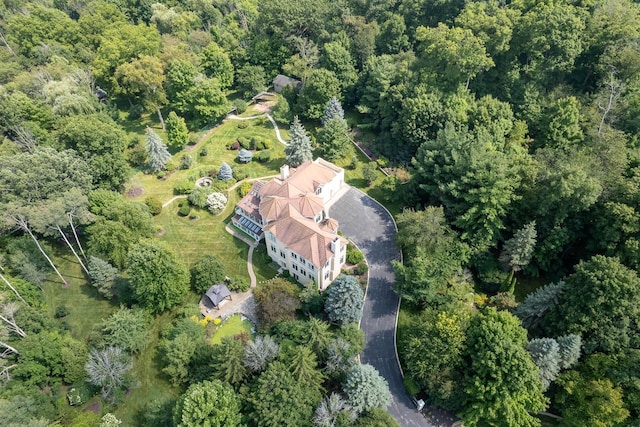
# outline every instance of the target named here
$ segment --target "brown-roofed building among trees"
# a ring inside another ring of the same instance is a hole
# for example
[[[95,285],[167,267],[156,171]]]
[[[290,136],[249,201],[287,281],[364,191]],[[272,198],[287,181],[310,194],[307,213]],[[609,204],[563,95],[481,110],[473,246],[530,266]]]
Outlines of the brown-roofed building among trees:
[[[314,280],[320,290],[324,290],[340,273],[345,257],[347,240],[337,234],[339,223],[335,220],[328,217],[325,206],[344,186],[344,170],[318,157],[315,161],[307,161],[294,170],[285,165],[281,169],[281,176],[270,181],[256,181],[250,191],[236,206],[236,214],[232,220],[234,225],[258,241],[264,238],[269,256],[284,269],[288,270],[295,279],[302,283]]]

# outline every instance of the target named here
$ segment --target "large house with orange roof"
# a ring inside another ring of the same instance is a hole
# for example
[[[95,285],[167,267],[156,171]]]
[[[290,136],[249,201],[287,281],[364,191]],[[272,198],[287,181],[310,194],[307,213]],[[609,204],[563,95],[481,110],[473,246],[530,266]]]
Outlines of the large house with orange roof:
[[[315,161],[307,161],[295,169],[291,169],[286,165],[282,166],[280,177],[269,181],[258,181],[254,183],[249,193],[237,204],[232,222],[235,226],[259,241],[264,238],[269,256],[282,268],[287,270],[295,279],[304,284],[314,280],[319,290],[323,290],[339,275],[345,260],[347,240],[337,234],[339,222],[328,217],[325,205],[344,188],[344,170],[318,157]]]

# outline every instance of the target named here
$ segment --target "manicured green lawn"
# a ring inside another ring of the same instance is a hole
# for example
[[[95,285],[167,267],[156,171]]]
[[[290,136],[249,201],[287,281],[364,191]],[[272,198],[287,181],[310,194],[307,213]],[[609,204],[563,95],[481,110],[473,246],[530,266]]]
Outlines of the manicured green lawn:
[[[251,334],[251,330],[253,326],[249,320],[243,320],[241,315],[237,314],[230,317],[220,325],[213,335],[211,339],[211,344],[220,344],[223,338],[229,336],[233,336],[238,335],[244,332]]]
[[[266,118],[244,121],[228,120],[217,127],[209,137],[195,146],[188,146],[183,150],[173,155],[173,162],[175,166],[179,166],[181,157],[185,155],[192,155],[193,162],[189,170],[177,170],[161,181],[154,174],[145,174],[143,170],[135,173],[126,188],[139,187],[144,188],[144,193],[135,199],[141,201],[150,196],[156,197],[165,202],[174,196],[173,189],[176,183],[186,177],[190,177],[194,180],[207,174],[212,169],[218,169],[224,161],[235,170],[252,178],[277,174],[284,161],[284,146],[277,141],[273,127]],[[238,151],[227,150],[226,146],[240,137],[256,137],[270,142],[271,161],[265,163],[253,162],[246,164],[240,164],[235,161]],[[206,149],[208,155],[200,156],[201,149]],[[284,138],[288,138],[288,132],[281,130]],[[243,129],[239,128],[243,122],[247,127]]]

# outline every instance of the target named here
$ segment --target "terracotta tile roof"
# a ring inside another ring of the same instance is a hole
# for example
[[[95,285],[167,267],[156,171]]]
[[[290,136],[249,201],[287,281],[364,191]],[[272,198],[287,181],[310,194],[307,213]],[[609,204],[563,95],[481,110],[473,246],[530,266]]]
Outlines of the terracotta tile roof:
[[[263,230],[269,231],[275,235],[277,239],[287,246],[290,249],[310,262],[318,268],[323,267],[327,261],[334,255],[330,248],[331,243],[336,237],[340,239],[342,245],[346,244],[346,240],[333,233],[321,229],[319,225],[312,220],[303,217],[296,211],[289,206],[291,211],[291,215],[270,223]]]
[[[307,194],[303,194],[293,197],[287,198],[276,196],[271,196],[264,198],[260,203],[259,208],[259,212],[262,218],[268,222],[275,220],[282,216],[282,212],[285,206],[290,205],[294,207],[301,215],[307,218],[313,218],[323,211],[324,207],[322,199],[318,196]]]
[[[304,193],[315,193],[318,188],[319,187],[329,182],[339,173],[339,169],[335,166],[319,158],[316,162],[306,161],[292,172],[290,177],[285,181],[292,184]]]

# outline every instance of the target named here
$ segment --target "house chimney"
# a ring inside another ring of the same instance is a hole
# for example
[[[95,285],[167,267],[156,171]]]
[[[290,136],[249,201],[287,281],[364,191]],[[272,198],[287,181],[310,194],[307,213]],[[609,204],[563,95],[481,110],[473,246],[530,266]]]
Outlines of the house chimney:
[[[284,165],[280,167],[280,172],[282,181],[283,180],[287,180],[285,179],[289,178],[290,174],[289,166],[288,165]]]
[[[334,254],[338,254],[340,250],[340,239],[339,237],[335,237],[332,241],[330,245],[330,249]]]

